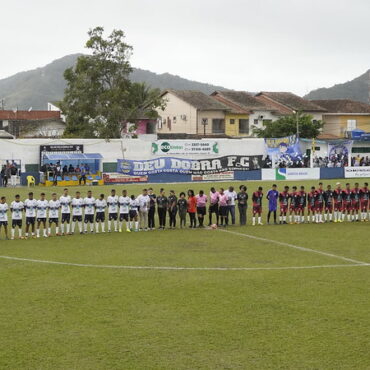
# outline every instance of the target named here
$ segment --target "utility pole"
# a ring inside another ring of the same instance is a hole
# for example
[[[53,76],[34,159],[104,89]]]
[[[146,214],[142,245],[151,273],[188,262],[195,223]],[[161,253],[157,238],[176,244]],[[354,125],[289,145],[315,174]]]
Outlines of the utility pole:
[[[299,112],[294,110],[293,109],[293,114],[297,115],[296,116],[296,134],[298,140],[299,138]]]

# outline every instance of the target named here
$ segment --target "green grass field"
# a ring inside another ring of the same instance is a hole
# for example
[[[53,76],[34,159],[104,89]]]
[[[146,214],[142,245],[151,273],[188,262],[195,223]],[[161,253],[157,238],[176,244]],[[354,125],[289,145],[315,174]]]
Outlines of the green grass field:
[[[228,227],[226,231],[202,229],[85,235],[9,241],[0,240],[0,369],[370,369],[369,339],[370,335],[370,242],[370,223],[344,223],[340,224],[299,225]],[[166,190],[208,189],[212,184],[194,184],[163,185]],[[26,199],[27,189],[0,189],[0,195],[6,195],[10,204],[16,192]],[[127,188],[130,193],[138,194],[145,185],[115,186],[117,191]],[[267,190],[272,182],[247,182],[249,195],[260,184]],[[92,187],[95,197],[102,191],[107,195],[112,187]],[[56,189],[34,188],[36,199],[43,190],[49,194]],[[313,181],[305,181],[305,187],[318,184]],[[153,185],[157,193],[161,185]],[[72,194],[78,188],[70,188]]]

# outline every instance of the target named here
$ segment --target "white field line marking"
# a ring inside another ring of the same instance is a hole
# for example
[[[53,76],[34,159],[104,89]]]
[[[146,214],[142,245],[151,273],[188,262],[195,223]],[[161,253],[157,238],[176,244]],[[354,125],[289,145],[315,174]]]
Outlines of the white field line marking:
[[[354,263],[360,265],[368,265],[368,263],[349,258],[334,254],[304,247],[299,246],[284,242],[277,241],[272,239],[265,238],[237,232],[222,229],[218,229],[219,231],[236,235],[241,236],[252,239],[266,242],[271,243],[282,246],[293,248],[302,251],[314,253],[338,259],[345,261]]]
[[[114,265],[105,265],[87,264],[63,262],[43,260],[6,256],[0,256],[0,259],[3,259],[26,262],[49,264],[69,266],[93,268],[114,269],[143,270],[173,270],[177,271],[180,270],[203,271],[241,271],[286,270],[318,269],[323,268],[357,267],[370,266],[370,263],[354,264],[328,265],[299,266],[273,267],[193,267],[159,266],[136,266]]]

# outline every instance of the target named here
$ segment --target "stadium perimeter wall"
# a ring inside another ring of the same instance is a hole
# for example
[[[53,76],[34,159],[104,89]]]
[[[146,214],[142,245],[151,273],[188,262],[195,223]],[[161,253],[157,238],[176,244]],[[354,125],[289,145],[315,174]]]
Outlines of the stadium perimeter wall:
[[[29,174],[35,177],[38,184],[39,180],[40,146],[45,145],[84,145],[84,153],[100,153],[103,157],[101,168],[101,172],[115,172],[117,167],[117,159],[121,158],[142,160],[158,158],[158,155],[152,153],[152,142],[156,140],[156,135],[150,135],[135,139],[113,139],[108,141],[100,139],[18,139],[12,140],[0,139],[0,160],[20,160],[22,165],[21,183],[26,185],[26,178]],[[266,155],[264,140],[255,138],[247,139],[217,139],[219,151],[216,155],[201,155],[196,158],[211,158],[216,156],[239,155]],[[306,169],[301,169],[297,179],[329,179],[351,177],[370,177],[370,168],[363,167],[350,169],[336,168]],[[287,169],[288,177],[283,173],[279,175],[276,169],[265,169],[249,171],[234,171],[234,181],[271,180],[295,179],[289,173],[299,171],[295,169]],[[192,182],[192,175],[164,174],[148,175],[148,182],[156,183],[177,182]],[[190,157],[180,154],[175,157],[184,158]]]

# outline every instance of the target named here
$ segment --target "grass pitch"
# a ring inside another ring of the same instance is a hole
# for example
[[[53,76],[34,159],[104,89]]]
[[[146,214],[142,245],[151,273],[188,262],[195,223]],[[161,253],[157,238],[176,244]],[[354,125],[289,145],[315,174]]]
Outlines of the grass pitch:
[[[61,265],[0,258],[0,368],[11,369],[274,369],[370,369],[369,339],[370,335],[369,287],[370,283],[370,267],[359,263],[370,262],[370,223],[343,223],[339,224],[228,227],[227,232],[216,230],[173,230],[133,233],[116,233],[8,241],[0,240],[0,255],[36,260],[60,262],[82,265]],[[135,269],[113,268],[108,266],[142,266],[200,268],[195,270]],[[190,188],[208,190],[211,184],[177,184],[162,187],[178,191]],[[7,195],[9,204],[16,192],[26,198],[27,189],[0,189],[0,194]],[[272,183],[259,183],[248,183],[249,193],[261,184],[266,192]],[[202,268],[256,268],[252,270],[202,270]],[[137,195],[143,185],[130,185],[125,188]],[[110,187],[92,188],[96,197],[101,191],[108,195]],[[35,195],[45,190],[49,194],[56,189],[35,188]],[[119,193],[125,186],[115,186]],[[308,187],[316,182],[304,182]],[[155,185],[157,193],[161,185]]]

